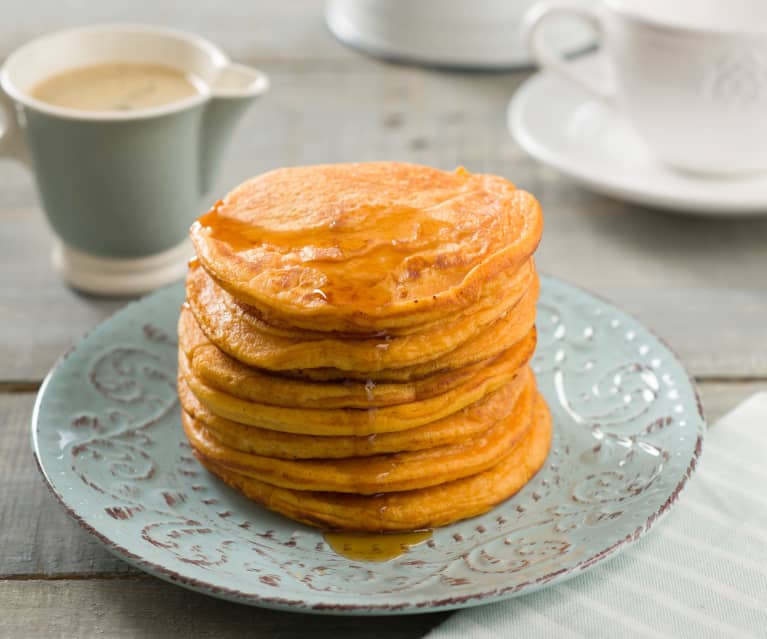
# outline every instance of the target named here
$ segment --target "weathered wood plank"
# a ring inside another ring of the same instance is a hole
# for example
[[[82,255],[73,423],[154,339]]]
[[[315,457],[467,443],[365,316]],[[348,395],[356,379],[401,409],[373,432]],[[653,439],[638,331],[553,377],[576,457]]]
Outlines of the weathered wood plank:
[[[767,381],[759,382],[737,383],[700,383],[699,388],[707,422],[710,426],[714,426],[716,421],[751,395],[758,392],[767,392]]]
[[[122,306],[125,301],[99,299],[79,294],[62,285],[53,271],[50,262],[51,241],[50,234],[37,211],[0,210],[0,224],[5,230],[0,236],[0,328],[0,381],[39,381],[63,351],[78,339],[90,328]]]
[[[124,562],[110,554],[93,538],[88,535],[67,515],[47,488],[34,462],[30,442],[30,423],[34,397],[33,393],[0,394],[0,518],[2,532],[0,536],[0,578],[11,575],[43,575],[80,573],[87,574],[137,572]]]
[[[96,23],[117,22],[145,23],[192,31],[209,39],[224,49],[234,58],[244,61],[292,59],[317,61],[352,59],[357,55],[336,42],[324,25],[324,2],[316,0],[290,0],[286,2],[251,2],[247,0],[231,0],[225,4],[217,3],[200,3],[191,8],[185,3],[158,2],[154,0],[134,0],[129,3],[118,0],[102,0],[98,3],[64,2],[56,0],[27,0],[23,3],[8,7],[9,15],[4,16],[4,29],[0,30],[0,59],[33,37],[55,30]]]
[[[383,620],[367,617],[310,616],[262,609],[226,602],[188,591],[155,579],[142,578],[125,580],[0,581],[0,609],[14,613],[0,615],[0,637],[34,637],[38,639],[65,637],[94,637],[113,638],[188,637],[218,639],[254,637],[304,638],[308,636],[332,639],[342,637],[407,639],[424,636],[430,629],[446,618],[448,613],[387,618]]]
[[[540,268],[607,296],[634,313],[666,339],[698,377],[767,376],[767,333],[762,326],[767,313],[767,253],[764,249],[767,221],[751,220],[712,221],[664,215],[588,193],[527,158],[506,133],[504,111],[509,95],[525,74],[489,76],[432,72],[365,61],[359,69],[274,71],[272,93],[247,113],[214,190],[219,194],[249,176],[281,165],[389,158],[427,163],[446,168],[463,164],[475,171],[500,172],[539,196],[546,214],[546,229],[538,260]],[[39,380],[62,350],[98,321],[112,312],[120,303],[79,296],[60,285],[48,262],[50,234],[36,209],[32,180],[19,168],[7,163],[0,166],[0,226],[6,230],[0,237],[0,380]],[[371,64],[377,73],[365,70]],[[191,220],[199,211],[189,211]]]
[[[68,517],[44,485],[32,459],[29,442],[29,423],[34,397],[32,393],[0,394],[0,428],[2,432],[0,462],[0,520],[2,527],[0,538],[0,577],[82,575],[117,575],[137,572],[105,550]],[[751,393],[767,389],[767,381],[762,383],[738,384],[702,384],[702,395],[708,417],[711,423]]]

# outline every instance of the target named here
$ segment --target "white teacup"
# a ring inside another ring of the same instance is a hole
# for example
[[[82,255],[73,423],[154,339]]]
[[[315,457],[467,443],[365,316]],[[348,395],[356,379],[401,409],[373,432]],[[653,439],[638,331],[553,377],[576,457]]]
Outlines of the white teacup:
[[[612,103],[626,115],[651,150],[661,161],[676,168],[703,174],[735,174],[767,169],[767,2],[761,0],[604,0],[598,4],[562,0],[552,0],[535,5],[527,14],[523,30],[530,52],[541,66],[564,76],[598,98]],[[591,24],[601,36],[611,77],[599,78],[585,77],[543,41],[541,27],[546,20],[555,16],[576,16]]]

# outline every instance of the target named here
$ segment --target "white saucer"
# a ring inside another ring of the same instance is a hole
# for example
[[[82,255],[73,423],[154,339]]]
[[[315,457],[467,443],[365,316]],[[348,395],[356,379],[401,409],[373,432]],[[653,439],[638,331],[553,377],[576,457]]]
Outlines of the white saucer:
[[[339,41],[351,47],[380,58],[435,67],[459,69],[504,70],[531,65],[530,56],[519,34],[523,14],[538,0],[475,0],[472,4],[461,0],[327,0],[325,16],[328,28]],[[582,50],[594,43],[592,31],[578,22],[565,19],[554,23],[546,29],[545,37],[556,44],[558,50],[573,51]]]
[[[575,86],[558,76],[544,72],[533,76],[518,89],[511,101],[508,112],[508,125],[515,140],[532,156],[594,191],[638,204],[690,214],[717,216],[724,215],[767,215],[767,174],[750,175],[740,178],[706,178],[674,171],[655,161],[630,125],[620,113],[593,99]],[[599,55],[592,55],[577,62],[586,71],[599,72],[602,61]]]
[[[186,272],[188,260],[195,254],[190,241],[187,239],[178,245],[161,253],[140,258],[107,258],[90,255],[69,247],[58,241],[54,244],[52,256],[54,267],[68,284],[74,288],[90,294],[106,296],[131,296],[147,293],[182,278]]]

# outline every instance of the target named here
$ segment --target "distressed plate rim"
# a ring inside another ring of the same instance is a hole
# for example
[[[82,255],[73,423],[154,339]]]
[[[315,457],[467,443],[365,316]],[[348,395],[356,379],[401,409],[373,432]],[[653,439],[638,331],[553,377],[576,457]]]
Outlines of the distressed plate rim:
[[[39,439],[39,420],[48,387],[72,353],[81,348],[87,348],[89,338],[97,331],[150,300],[170,293],[179,283],[172,284],[127,304],[87,332],[58,358],[41,385],[34,404],[31,420],[31,434],[34,459],[47,487],[65,510],[83,529],[98,540],[108,551],[146,573],[197,592],[234,602],[277,610],[313,614],[350,615],[395,615],[439,612],[493,603],[536,591],[570,579],[615,556],[626,547],[636,542],[654,528],[674,506],[695,472],[701,455],[706,423],[697,385],[676,354],[665,341],[636,318],[600,295],[556,277],[541,274],[542,283],[547,282],[570,289],[573,293],[588,297],[632,320],[665,349],[682,372],[696,402],[694,407],[696,439],[692,454],[680,480],[660,506],[631,534],[585,558],[572,567],[548,572],[531,582],[484,590],[458,596],[416,600],[406,604],[356,604],[326,592],[326,601],[313,603],[281,596],[269,596],[256,591],[250,592],[224,587],[195,578],[157,562],[151,561],[116,542],[106,532],[91,524],[83,514],[69,502],[47,470]]]

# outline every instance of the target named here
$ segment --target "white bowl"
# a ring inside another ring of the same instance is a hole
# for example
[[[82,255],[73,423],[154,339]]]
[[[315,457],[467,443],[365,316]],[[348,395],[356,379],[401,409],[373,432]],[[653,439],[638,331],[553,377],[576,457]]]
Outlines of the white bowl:
[[[375,56],[397,61],[418,63],[431,66],[466,69],[501,70],[530,65],[531,61],[520,37],[520,25],[525,12],[537,0],[391,0],[328,0],[326,7],[326,19],[329,29],[341,42]],[[593,34],[580,23],[563,22],[550,25],[547,34],[555,46],[568,52],[586,48],[593,42]]]

